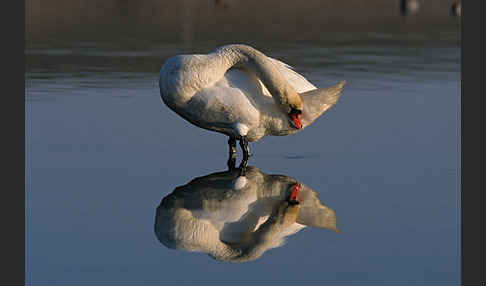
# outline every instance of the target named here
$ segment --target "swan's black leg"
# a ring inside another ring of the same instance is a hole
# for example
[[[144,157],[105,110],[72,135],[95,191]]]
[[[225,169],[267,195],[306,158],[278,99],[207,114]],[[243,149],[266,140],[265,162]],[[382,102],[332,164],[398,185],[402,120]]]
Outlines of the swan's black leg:
[[[241,163],[240,164],[240,176],[244,176],[246,172],[246,168],[247,168],[250,155],[249,150],[248,142],[246,137],[242,137],[240,140],[240,145],[242,149],[243,153],[243,158]]]
[[[236,140],[234,137],[230,137],[228,141],[229,149],[229,158],[227,162],[228,168],[230,171],[234,169],[235,169],[236,161],[236,156],[237,152],[236,147]]]

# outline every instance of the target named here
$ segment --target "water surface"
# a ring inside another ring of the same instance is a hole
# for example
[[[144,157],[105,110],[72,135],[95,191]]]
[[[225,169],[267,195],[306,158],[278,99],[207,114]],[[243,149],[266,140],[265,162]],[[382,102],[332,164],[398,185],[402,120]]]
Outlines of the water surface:
[[[339,233],[309,227],[289,237],[284,246],[268,250],[257,260],[237,264],[217,261],[204,254],[170,249],[159,243],[154,231],[156,209],[163,197],[196,177],[226,170],[227,140],[223,135],[200,129],[183,120],[161,103],[158,88],[158,73],[163,62],[170,56],[182,53],[207,53],[225,41],[207,41],[184,43],[151,40],[138,47],[134,38],[99,41],[47,41],[30,42],[26,50],[26,285],[210,285],[245,285],[252,282],[291,285],[304,281],[309,285],[460,285],[460,101],[461,97],[460,48],[457,29],[452,28],[437,32],[345,34],[326,41],[257,41],[250,43],[267,54],[290,64],[317,86],[326,87],[346,79],[347,83],[339,103],[302,132],[287,137],[267,137],[249,147],[253,153],[250,163],[264,172],[292,177],[318,192],[322,202],[336,211]]]

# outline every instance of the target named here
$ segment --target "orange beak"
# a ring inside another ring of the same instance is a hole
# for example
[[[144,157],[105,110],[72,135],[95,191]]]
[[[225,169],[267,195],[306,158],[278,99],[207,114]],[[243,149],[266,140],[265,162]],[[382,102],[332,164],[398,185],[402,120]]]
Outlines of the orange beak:
[[[295,127],[299,129],[302,129],[301,116],[301,114],[299,113],[292,113],[291,112],[290,117]]]

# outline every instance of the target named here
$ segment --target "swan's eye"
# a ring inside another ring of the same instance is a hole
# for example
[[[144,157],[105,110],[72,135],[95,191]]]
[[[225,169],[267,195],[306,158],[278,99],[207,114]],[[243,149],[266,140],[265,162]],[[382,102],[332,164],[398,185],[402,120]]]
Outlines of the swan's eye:
[[[291,112],[290,110],[289,114],[301,115],[302,113],[302,111],[298,109],[292,108],[291,107]]]

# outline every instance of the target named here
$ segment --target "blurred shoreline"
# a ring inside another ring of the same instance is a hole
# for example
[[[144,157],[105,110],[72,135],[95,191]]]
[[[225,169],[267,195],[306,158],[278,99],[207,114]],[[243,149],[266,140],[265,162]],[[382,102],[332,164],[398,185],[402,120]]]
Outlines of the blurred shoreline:
[[[404,16],[400,14],[400,0],[308,0],[304,1],[274,0],[224,0],[215,0],[145,1],[111,0],[87,2],[80,0],[46,0],[42,1],[26,0],[25,35],[27,46],[37,43],[57,41],[77,41],[129,39],[178,43],[188,43],[200,41],[282,41],[325,41],[332,33],[351,32],[378,33],[404,33],[445,31],[460,32],[460,18],[451,17],[450,10],[453,0],[420,0],[420,9],[413,15]]]

